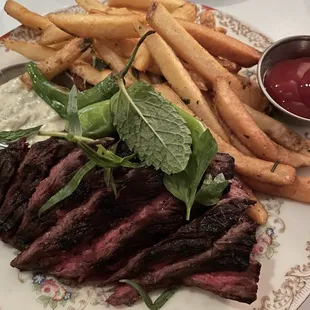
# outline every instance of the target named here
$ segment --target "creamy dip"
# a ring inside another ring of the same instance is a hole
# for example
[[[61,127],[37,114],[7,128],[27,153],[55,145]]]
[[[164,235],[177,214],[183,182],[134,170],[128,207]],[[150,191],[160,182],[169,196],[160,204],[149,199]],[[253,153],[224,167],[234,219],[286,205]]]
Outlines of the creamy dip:
[[[43,100],[32,90],[28,90],[22,83],[18,77],[0,86],[0,131],[11,131],[19,129],[24,129],[44,125],[41,129],[43,131],[64,131],[66,122]],[[32,143],[46,139],[46,137],[35,136],[28,139],[29,142]]]

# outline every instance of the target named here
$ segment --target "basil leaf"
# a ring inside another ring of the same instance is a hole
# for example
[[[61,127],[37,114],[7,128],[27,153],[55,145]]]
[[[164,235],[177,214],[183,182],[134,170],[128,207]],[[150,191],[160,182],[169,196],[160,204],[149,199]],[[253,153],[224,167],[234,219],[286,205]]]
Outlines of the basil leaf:
[[[21,129],[14,131],[4,131],[0,132],[0,142],[4,143],[13,142],[18,140],[22,138],[27,138],[34,135],[38,133],[42,126],[43,125],[41,125],[36,127],[25,129]]]
[[[89,147],[86,143],[82,142],[78,142],[79,147],[83,150],[87,157],[91,160],[97,165],[104,168],[114,168],[122,166],[122,167],[131,168],[137,168],[145,166],[143,165],[145,164],[137,163],[133,163],[129,161],[136,155],[127,156],[123,158],[116,155],[112,152],[105,149],[102,145],[98,145],[98,150],[102,150],[102,154],[100,154]]]
[[[217,152],[217,144],[209,130],[205,130],[202,134],[195,130],[192,131],[193,145],[193,152],[185,170],[180,173],[171,175],[165,175],[164,182],[165,187],[177,198],[185,202],[187,210],[186,220],[190,220],[190,215],[192,207],[194,203],[198,187],[207,168]]]
[[[152,301],[150,297],[146,291],[145,291],[141,285],[136,282],[132,280],[120,280],[119,282],[128,284],[138,291],[138,292],[142,298],[147,307],[151,310],[158,310],[162,308],[166,303],[175,293],[177,289],[176,287],[173,287],[165,291],[158,297],[154,303]]]
[[[167,174],[177,173],[185,169],[191,153],[191,144],[192,140],[188,129],[184,120],[170,103],[154,90],[151,85],[141,82],[136,82],[127,89],[126,89],[122,79],[119,83],[120,91],[111,98],[111,112],[114,125],[121,139],[126,142],[129,148],[135,152],[139,157],[143,161],[149,166],[153,165],[156,169],[160,169]]]
[[[225,178],[223,174],[218,174],[213,180],[212,175],[208,174],[205,179],[201,187],[196,196],[196,202],[197,202],[205,206],[211,206],[217,204],[220,200],[222,196],[223,192],[227,187],[229,183]]]
[[[177,289],[177,287],[174,287],[170,288],[165,291],[156,299],[154,303],[155,309],[159,309],[163,307],[170,298],[176,293]]]
[[[66,186],[65,186],[49,199],[40,209],[38,214],[39,218],[43,213],[68,197],[77,189],[81,181],[86,174],[93,169],[96,165],[93,161],[88,161],[83,167],[79,169],[73,177]]]
[[[77,103],[77,89],[75,85],[74,85],[69,93],[69,99],[67,109],[68,129],[68,134],[71,136],[78,136],[78,137],[82,136],[82,129],[79,118]]]

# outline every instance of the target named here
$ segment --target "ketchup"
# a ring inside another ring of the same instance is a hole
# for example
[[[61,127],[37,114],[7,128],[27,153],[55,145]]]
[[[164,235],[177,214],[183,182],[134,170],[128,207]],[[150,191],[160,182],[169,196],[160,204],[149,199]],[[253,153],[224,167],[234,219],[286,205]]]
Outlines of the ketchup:
[[[310,119],[310,57],[308,58],[304,58],[285,60],[278,63],[273,67],[267,71],[264,81],[266,89],[272,98],[285,109],[296,115]]]

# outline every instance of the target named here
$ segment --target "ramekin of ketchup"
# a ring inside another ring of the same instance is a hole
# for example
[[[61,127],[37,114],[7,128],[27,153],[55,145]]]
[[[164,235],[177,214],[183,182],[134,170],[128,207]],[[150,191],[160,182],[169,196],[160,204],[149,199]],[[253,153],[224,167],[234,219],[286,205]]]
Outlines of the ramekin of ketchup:
[[[260,86],[267,97],[274,106],[288,114],[296,118],[310,121],[310,36],[296,36],[283,39],[270,46],[264,53],[258,65],[258,78]]]

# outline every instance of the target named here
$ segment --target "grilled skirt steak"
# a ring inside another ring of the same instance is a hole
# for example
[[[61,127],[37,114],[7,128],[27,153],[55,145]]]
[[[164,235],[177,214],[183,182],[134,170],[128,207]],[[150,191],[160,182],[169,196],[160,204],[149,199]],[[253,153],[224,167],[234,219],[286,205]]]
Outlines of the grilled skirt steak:
[[[28,151],[28,146],[25,139],[23,139],[11,144],[6,148],[0,151],[0,209],[6,194],[17,171],[21,163],[26,155]]]
[[[91,246],[85,248],[75,256],[65,260],[55,268],[54,274],[61,277],[70,278],[79,278],[80,281],[87,276],[91,275],[98,267],[104,268],[108,265],[113,265],[118,262],[120,258],[128,257],[130,254],[163,238],[180,227],[184,219],[184,208],[180,202],[169,193],[165,191],[128,218],[123,220],[111,230],[94,241]]]
[[[6,196],[0,212],[0,232],[9,235],[17,228],[21,221],[29,200],[41,180],[47,176],[51,167],[70,151],[74,146],[70,143],[51,138],[45,141],[36,143],[31,147],[20,166],[18,170],[15,178]]]

